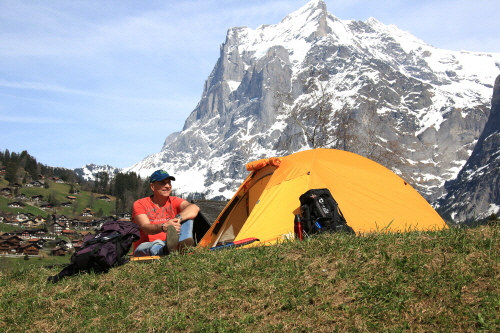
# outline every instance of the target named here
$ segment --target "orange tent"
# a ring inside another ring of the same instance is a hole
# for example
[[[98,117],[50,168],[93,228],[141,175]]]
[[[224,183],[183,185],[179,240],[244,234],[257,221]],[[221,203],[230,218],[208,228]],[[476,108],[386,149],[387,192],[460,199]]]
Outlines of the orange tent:
[[[294,222],[294,215],[300,213],[299,197],[309,189],[328,188],[336,201],[348,224],[357,234],[376,231],[393,232],[402,232],[422,230],[438,230],[448,227],[443,220],[423,197],[405,181],[385,167],[369,159],[353,153],[332,149],[314,149],[279,158],[271,158],[248,163],[246,168],[251,172],[200,242],[200,246],[209,247],[249,238],[258,238],[261,243],[271,244],[283,239],[293,238]]]

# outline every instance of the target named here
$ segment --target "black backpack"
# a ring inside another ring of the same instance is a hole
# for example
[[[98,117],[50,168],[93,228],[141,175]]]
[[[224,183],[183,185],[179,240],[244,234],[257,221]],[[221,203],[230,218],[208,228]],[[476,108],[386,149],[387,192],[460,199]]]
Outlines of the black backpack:
[[[98,232],[94,235],[85,236],[83,246],[73,254],[70,260],[70,264],[57,275],[48,277],[48,281],[55,283],[66,277],[82,272],[106,273],[110,268],[122,265],[129,261],[127,255],[133,243],[140,238],[139,226],[132,222],[126,221],[109,221],[104,223]]]
[[[354,234],[353,229],[347,225],[347,223],[339,208],[337,203],[327,188],[321,189],[310,189],[299,197],[300,202],[302,230],[309,235],[324,232],[345,232]]]

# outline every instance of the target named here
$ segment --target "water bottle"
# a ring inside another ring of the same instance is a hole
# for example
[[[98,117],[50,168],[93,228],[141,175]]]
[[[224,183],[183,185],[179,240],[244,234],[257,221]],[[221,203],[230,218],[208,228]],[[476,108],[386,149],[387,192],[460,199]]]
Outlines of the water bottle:
[[[294,224],[294,229],[295,237],[296,239],[303,240],[303,231],[302,226],[300,213],[295,215]]]

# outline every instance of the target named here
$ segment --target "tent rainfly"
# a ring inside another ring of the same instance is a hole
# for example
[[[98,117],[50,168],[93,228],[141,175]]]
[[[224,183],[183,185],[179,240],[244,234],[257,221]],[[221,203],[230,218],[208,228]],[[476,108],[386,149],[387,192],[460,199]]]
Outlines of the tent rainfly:
[[[353,153],[332,149],[313,149],[292,154],[284,157],[264,159],[248,163],[246,167],[250,173],[199,243],[203,247],[212,247],[249,238],[258,238],[261,244],[272,244],[284,239],[293,238],[294,222],[294,214],[300,214],[299,196],[311,189],[328,188],[336,201],[348,224],[358,234],[374,232],[403,232],[445,229],[447,225],[427,201],[405,181],[385,167],[369,159]]]

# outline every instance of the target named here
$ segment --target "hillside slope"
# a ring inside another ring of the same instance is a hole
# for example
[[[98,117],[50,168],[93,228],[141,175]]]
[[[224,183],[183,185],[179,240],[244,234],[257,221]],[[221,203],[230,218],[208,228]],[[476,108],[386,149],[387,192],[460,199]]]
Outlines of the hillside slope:
[[[371,235],[364,237],[353,237],[342,234],[320,236],[301,242],[289,242],[274,246],[222,251],[197,251],[189,255],[167,257],[150,263],[130,263],[102,275],[89,274],[71,277],[56,284],[46,284],[47,276],[56,274],[61,268],[9,270],[0,264],[0,330],[4,332],[154,332],[365,332],[393,332],[400,331],[423,332],[454,332],[499,331],[500,277],[500,254],[499,231],[495,226],[470,230],[450,229],[438,232]]]

